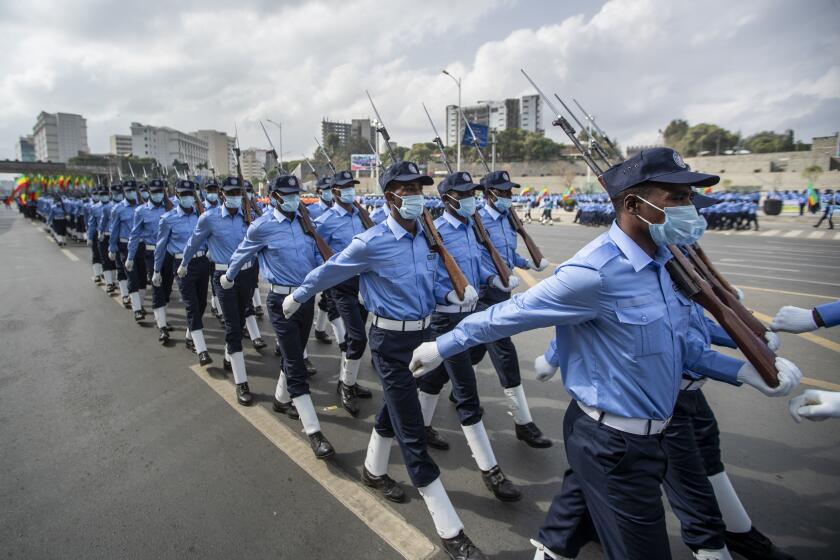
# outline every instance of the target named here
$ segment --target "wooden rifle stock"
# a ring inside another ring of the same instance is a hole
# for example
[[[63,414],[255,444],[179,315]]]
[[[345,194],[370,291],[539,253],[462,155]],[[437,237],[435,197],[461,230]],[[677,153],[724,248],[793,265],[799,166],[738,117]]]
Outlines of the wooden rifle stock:
[[[672,278],[681,288],[684,284],[679,283],[687,277],[690,281],[686,294],[711,313],[718,322],[728,333],[748,360],[754,367],[768,386],[776,388],[779,384],[775,362],[775,353],[769,349],[764,339],[755,335],[752,331],[738,316],[734,311],[727,306],[718,298],[710,284],[698,274],[688,259],[676,245],[667,246],[674,258],[669,264],[667,268]]]
[[[744,323],[753,333],[764,341],[764,334],[768,328],[750,312],[737,298],[733,293],[724,288],[714,273],[710,271],[702,259],[691,246],[686,246],[685,249],[689,258],[694,265],[711,285],[715,293],[723,303],[733,310]]]
[[[365,228],[366,229],[370,229],[375,225],[368,212],[358,201],[354,201],[353,205],[359,212],[360,219]]]
[[[424,209],[420,219],[429,248],[438,254],[442,261],[458,298],[463,300],[466,289],[469,283],[457,263],[445,247],[439,233],[436,229],[428,209]]]
[[[696,243],[691,247],[697,255],[703,262],[708,270],[712,273],[722,287],[734,295],[737,295],[737,291],[716,268],[708,257],[703,249]]]
[[[514,208],[510,208],[508,211],[508,215],[509,221],[514,230],[521,236],[535,266],[539,266],[544,257],[540,250],[525,229]]]
[[[330,247],[316,231],[312,222],[311,217],[306,206],[303,202],[299,203],[298,213],[300,217],[301,228],[306,235],[308,235],[314,239],[317,248],[322,257],[325,261],[332,257],[334,253]]]
[[[509,287],[509,280],[511,275],[511,271],[500,255],[498,251],[492,243],[485,229],[479,213],[477,211],[473,216],[473,222],[477,240],[487,249],[499,277],[502,283],[505,287]]]

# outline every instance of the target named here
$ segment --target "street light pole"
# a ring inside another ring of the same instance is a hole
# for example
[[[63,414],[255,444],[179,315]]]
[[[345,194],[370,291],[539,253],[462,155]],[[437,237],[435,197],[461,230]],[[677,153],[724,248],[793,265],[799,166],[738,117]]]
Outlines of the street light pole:
[[[461,97],[461,77],[456,78],[445,69],[441,72],[454,80],[458,88],[458,108],[456,132],[457,152],[457,171],[461,171]]]

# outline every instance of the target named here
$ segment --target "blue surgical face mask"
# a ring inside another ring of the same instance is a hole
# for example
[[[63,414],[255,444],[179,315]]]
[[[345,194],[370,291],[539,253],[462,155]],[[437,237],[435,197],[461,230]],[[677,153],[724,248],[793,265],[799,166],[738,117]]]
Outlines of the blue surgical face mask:
[[[119,193],[115,193],[114,195],[113,193],[113,200],[116,202],[121,202],[123,199],[124,198],[123,194]]]
[[[286,212],[293,212],[297,210],[299,206],[299,200],[300,198],[298,194],[287,194],[282,196],[282,201],[280,204],[280,209]]]
[[[225,197],[225,207],[233,209],[242,207],[242,195],[234,196],[230,195]]]
[[[505,198],[494,194],[493,197],[493,205],[498,211],[503,213],[507,211],[511,206],[512,202],[512,198]]]
[[[163,193],[157,192],[153,193],[151,193],[150,196],[151,200],[155,203],[159,203],[163,200],[164,196]]]
[[[213,203],[217,202],[219,197],[217,193],[210,193],[209,191],[206,195],[206,200]]]
[[[423,212],[425,200],[423,195],[409,195],[402,197],[395,194],[394,196],[401,199],[402,203],[397,212],[406,220],[416,220]]]
[[[323,190],[322,192],[321,190],[320,196],[321,200],[328,203],[333,201],[333,195],[331,191],[327,190]]]
[[[136,201],[137,199],[137,192],[135,191],[126,191],[124,194],[126,199],[130,201]]]
[[[144,201],[148,201],[150,197],[150,193],[147,191],[140,191],[141,197]]]
[[[340,193],[339,199],[341,203],[349,204],[353,202],[355,197],[355,187],[340,188]]]
[[[639,215],[640,219],[648,224],[650,233],[653,240],[658,246],[677,245],[689,245],[698,241],[705,231],[707,224],[704,218],[700,216],[693,204],[681,206],[667,207],[663,209],[658,207],[641,197],[637,196],[640,200],[664,213],[665,219],[663,223],[657,224],[650,222]]]
[[[447,195],[450,199],[459,203],[459,208],[453,208],[457,214],[465,218],[469,218],[475,213],[476,207],[476,198],[473,196],[465,198],[457,199],[451,196],[452,195]]]
[[[195,204],[195,197],[192,195],[183,195],[179,197],[179,202],[182,207],[186,209],[193,208]]]

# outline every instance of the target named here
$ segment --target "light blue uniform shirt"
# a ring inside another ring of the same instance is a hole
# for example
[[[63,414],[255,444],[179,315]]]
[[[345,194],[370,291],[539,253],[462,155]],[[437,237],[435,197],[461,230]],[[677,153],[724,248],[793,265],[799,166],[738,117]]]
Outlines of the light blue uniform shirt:
[[[443,357],[450,357],[473,346],[541,327],[555,327],[558,356],[554,363],[561,369],[564,385],[574,398],[587,405],[624,417],[663,420],[671,416],[680,386],[683,370],[688,369],[702,375],[733,378],[743,362],[731,358],[724,360],[696,337],[688,336],[693,303],[676,289],[664,266],[672,255],[662,247],[652,259],[614,223],[612,227],[558,267],[554,274],[527,291],[464,319],[454,330],[439,337],[436,342]]]
[[[507,264],[509,268],[527,268],[526,260],[517,253],[517,235],[510,224],[507,213],[500,213],[488,204],[478,211],[489,237],[491,241]],[[485,258],[489,260],[489,253],[487,253]],[[488,267],[492,267],[492,262],[490,262]]]
[[[434,283],[439,260],[437,254],[429,250],[425,236],[418,222],[417,235],[413,236],[400,226],[393,217],[389,217],[386,221],[371,228],[355,237],[348,247],[308,274],[294,294],[295,301],[305,302],[317,293],[334,286],[356,275],[360,275],[360,290],[367,309],[378,316],[400,321],[419,320],[430,315],[434,308]]]
[[[478,291],[481,286],[486,284],[490,277],[495,274],[495,269],[489,270],[484,266],[483,253],[488,252],[476,239],[471,220],[464,224],[445,210],[443,215],[434,222],[447,250],[451,255],[465,275],[469,283]],[[445,305],[451,305],[446,299],[446,295],[454,289],[441,259],[435,285],[435,297],[438,304]]]
[[[317,249],[314,239],[303,231],[300,220],[296,213],[291,221],[282,213],[276,209],[272,209],[257,220],[248,228],[245,238],[239,245],[231,259],[227,275],[230,280],[234,279],[243,265],[251,261],[256,254],[259,261],[261,274],[272,284],[290,287],[299,287],[309,273],[323,262]]]
[[[315,222],[317,232],[335,253],[343,251],[351,242],[355,236],[365,231],[359,212],[354,206],[350,213],[337,203],[322,214]]]
[[[187,214],[179,204],[171,210],[163,214],[160,220],[154,257],[154,272],[161,272],[164,260],[167,252],[174,255],[184,252],[185,247],[197,224],[199,217],[195,210]],[[206,252],[206,245],[202,245],[197,250]]]
[[[150,244],[156,244],[158,236],[160,220],[166,212],[163,202],[157,206],[150,201],[138,206],[135,211],[134,222],[129,238],[128,249],[128,258],[133,259],[136,254],[139,243]]]
[[[832,327],[840,324],[840,300],[834,302],[823,304],[816,307],[816,309],[822,319],[826,327]]]
[[[87,239],[94,240],[96,239],[103,213],[103,205],[101,202],[92,203],[87,219],[86,228],[86,235]]]
[[[111,213],[110,224],[110,231],[111,235],[109,243],[109,252],[117,253],[118,249],[118,244],[121,239],[128,240],[134,223],[134,215],[137,205],[128,203],[128,201],[124,200],[113,206]]]
[[[210,260],[218,264],[228,264],[235,250],[244,237],[248,227],[241,208],[237,209],[236,213],[232,215],[226,207],[221,209],[203,213],[199,218],[194,231],[187,243],[182,261],[182,266],[187,266],[192,256],[206,244],[209,254]]]
[[[373,211],[370,214],[371,220],[376,224],[384,222],[390,213],[390,209],[386,205],[382,204],[375,207]]]
[[[115,204],[110,198],[107,202],[102,203],[101,215],[98,221],[97,228],[99,233],[104,233],[110,235],[110,221],[111,213]]]
[[[318,218],[331,208],[331,206],[324,203],[320,196],[317,202],[307,205],[307,209],[309,213],[310,217],[313,221]]]

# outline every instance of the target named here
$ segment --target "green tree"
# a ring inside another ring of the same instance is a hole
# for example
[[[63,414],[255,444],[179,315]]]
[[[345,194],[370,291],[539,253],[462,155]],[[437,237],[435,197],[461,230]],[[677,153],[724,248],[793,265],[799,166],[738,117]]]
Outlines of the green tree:
[[[737,133],[733,133],[716,125],[706,123],[702,123],[690,127],[683,138],[682,143],[682,149],[677,149],[685,156],[695,156],[702,152],[708,152],[711,154],[720,154],[735,147],[740,142],[740,137]]]
[[[765,131],[759,132],[747,138],[744,142],[744,146],[753,153],[766,153],[788,151],[794,151],[794,134],[792,130],[787,130],[784,134],[779,134],[772,131]]]
[[[689,129],[689,125],[687,121],[682,119],[674,119],[667,125],[662,133],[663,135],[665,145],[681,152],[684,151],[684,139]]]

